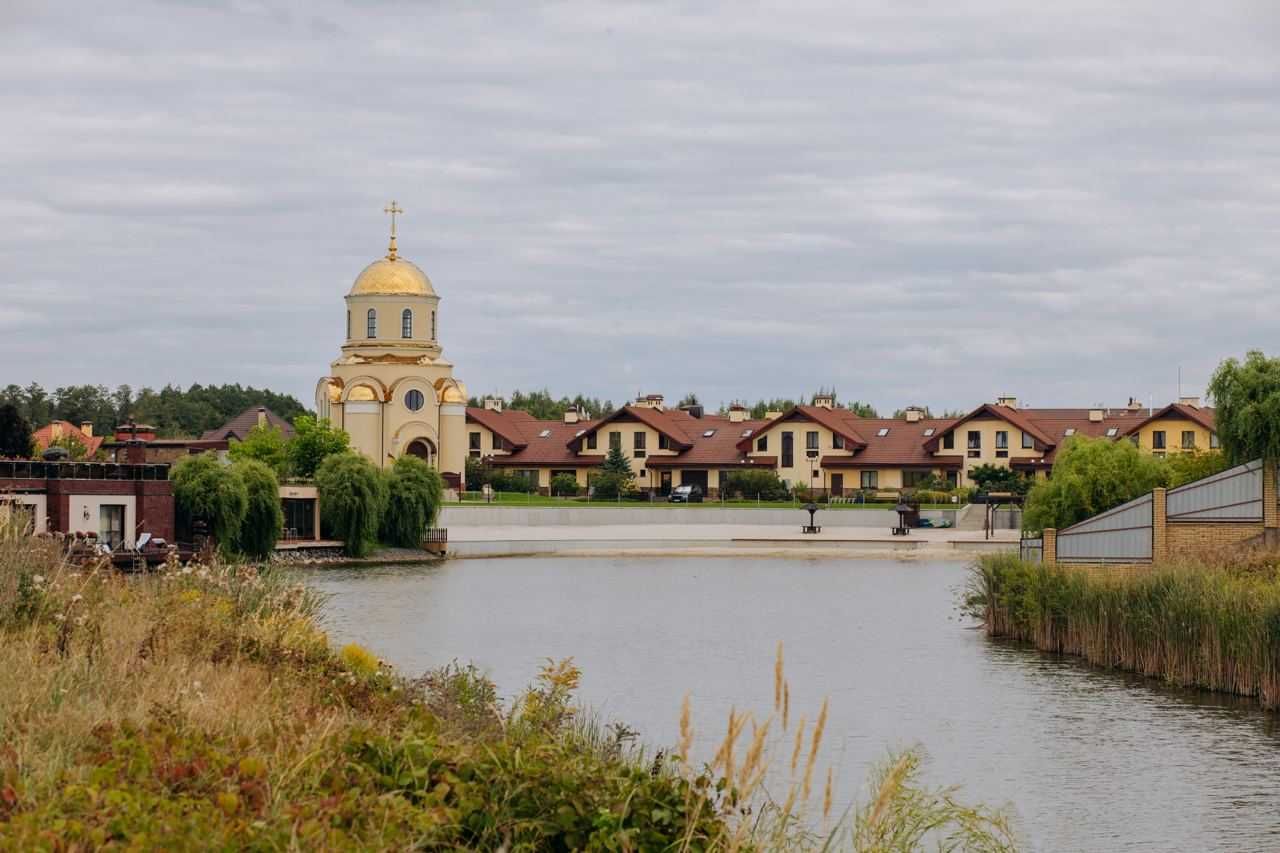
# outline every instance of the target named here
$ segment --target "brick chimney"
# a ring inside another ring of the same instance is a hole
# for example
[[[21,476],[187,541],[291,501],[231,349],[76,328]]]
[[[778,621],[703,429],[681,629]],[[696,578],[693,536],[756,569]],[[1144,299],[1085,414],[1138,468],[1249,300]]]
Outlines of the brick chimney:
[[[739,423],[744,422],[747,418],[747,411],[746,407],[740,404],[734,404],[729,407],[728,413],[729,419],[731,423]]]
[[[504,400],[500,397],[484,397],[484,409],[489,411],[502,412],[504,408]]]
[[[1016,396],[1005,395],[997,397],[996,404],[1000,406],[1017,409],[1018,407],[1018,400]]]
[[[1178,401],[1182,405],[1198,408],[1200,407],[1200,396],[1181,396]]]
[[[832,394],[821,393],[814,396],[813,401],[813,405],[818,408],[831,409],[835,408],[835,396]]]
[[[905,411],[905,420],[909,423],[916,423],[923,419],[924,413],[921,408],[914,406],[908,406]]]
[[[576,406],[571,406],[566,409],[563,415],[563,422],[566,424],[575,424],[579,422],[581,418],[580,414]]]
[[[267,410],[265,406],[259,406],[257,409],[257,425],[265,428],[268,424]]]
[[[1088,416],[1089,421],[1093,423],[1098,423],[1103,421],[1104,417],[1104,410],[1100,408],[1089,409]]]
[[[1140,411],[1143,407],[1141,402],[1136,398],[1130,397],[1126,408],[1128,411],[1133,412]]]
[[[80,427],[82,433],[88,437],[93,437],[93,423],[90,421],[82,421]]]
[[[771,421],[776,419],[780,417],[783,413],[780,411],[774,410],[765,412],[765,419]]]

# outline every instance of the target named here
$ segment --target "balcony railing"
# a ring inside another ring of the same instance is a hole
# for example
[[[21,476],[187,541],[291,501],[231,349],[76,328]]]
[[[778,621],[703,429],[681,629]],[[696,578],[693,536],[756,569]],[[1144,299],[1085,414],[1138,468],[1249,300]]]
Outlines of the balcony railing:
[[[53,462],[38,460],[0,460],[0,479],[73,480],[109,480],[136,481],[140,480],[161,481],[168,479],[169,464],[126,464],[95,462]]]

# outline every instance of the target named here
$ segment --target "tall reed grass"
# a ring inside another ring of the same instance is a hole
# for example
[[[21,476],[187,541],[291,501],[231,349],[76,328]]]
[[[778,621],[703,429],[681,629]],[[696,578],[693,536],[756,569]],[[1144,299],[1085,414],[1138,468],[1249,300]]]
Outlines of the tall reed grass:
[[[828,715],[825,702],[811,724],[793,716],[781,647],[774,661],[775,697],[771,714],[730,713],[720,746],[712,760],[697,762],[690,702],[682,708],[680,742],[671,750],[648,751],[626,726],[605,724],[573,703],[580,674],[571,661],[549,661],[534,684],[507,704],[475,667],[451,665],[409,682],[356,644],[334,650],[315,620],[322,601],[286,574],[230,565],[170,565],[146,576],[122,576],[106,565],[69,565],[55,545],[0,525],[0,849],[385,849],[762,851],[799,849],[910,850],[938,839],[945,849],[1009,850],[1014,838],[1003,814],[958,803],[950,791],[920,785],[916,752],[895,756],[875,777],[865,805],[835,814],[834,773],[821,759]],[[777,800],[765,788],[772,769],[787,785]]]
[[[1276,555],[1235,551],[1194,553],[1173,563],[1138,572],[1119,571],[1111,573],[1025,563],[1011,555],[984,555],[973,565],[966,597],[968,611],[982,621],[989,635],[1028,641],[1045,651],[1078,655],[1095,664],[1140,673],[1183,687],[1207,689],[1257,698],[1265,708],[1280,708],[1280,574]]]

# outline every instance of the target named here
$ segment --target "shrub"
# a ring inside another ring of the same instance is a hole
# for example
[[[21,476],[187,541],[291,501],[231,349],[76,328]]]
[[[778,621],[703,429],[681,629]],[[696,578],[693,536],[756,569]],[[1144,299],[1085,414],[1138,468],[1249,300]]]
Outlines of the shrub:
[[[246,510],[237,535],[235,547],[241,553],[252,558],[263,559],[272,553],[278,540],[284,523],[284,519],[279,492],[279,483],[274,470],[264,463],[250,458],[245,458],[232,465],[233,472],[239,475],[244,483],[247,497]]]
[[[575,475],[563,473],[557,475],[551,479],[550,486],[552,495],[559,496],[572,496],[577,494],[578,490],[578,483]]]
[[[248,494],[245,482],[238,470],[224,464],[211,452],[183,458],[170,470],[180,530],[192,531],[196,522],[204,522],[217,545],[225,552],[231,552],[237,545],[241,526],[248,510]]]
[[[349,436],[345,431],[335,428],[325,419],[318,420],[310,415],[299,415],[294,421],[295,436],[289,440],[287,447],[288,468],[292,476],[309,479],[315,476],[321,462],[330,455],[343,453],[349,450]]]
[[[790,496],[785,483],[771,470],[748,470],[730,472],[726,479],[726,490],[732,495],[748,499],[775,500],[785,500]]]
[[[614,499],[630,495],[633,490],[633,479],[628,475],[612,471],[606,471],[601,469],[592,474],[590,482],[594,497],[600,499]]]
[[[1205,452],[1183,452],[1174,454],[1166,458],[1166,464],[1169,470],[1169,479],[1168,486],[1172,488],[1207,477],[1225,470],[1229,465],[1226,455],[1219,451],[1214,450]]]
[[[424,461],[414,456],[401,456],[386,474],[387,504],[381,519],[381,534],[384,542],[406,548],[421,547],[426,529],[431,526],[438,515],[443,495],[443,482],[439,474]]]
[[[353,452],[327,455],[316,470],[315,477],[321,504],[322,517],[329,530],[344,541],[344,551],[348,556],[359,557],[366,555],[376,541],[381,513],[385,503],[385,483],[377,468],[365,457]]]
[[[519,472],[498,469],[493,470],[489,478],[489,484],[495,492],[518,493],[527,494],[536,490],[536,484],[531,481],[529,477]]]

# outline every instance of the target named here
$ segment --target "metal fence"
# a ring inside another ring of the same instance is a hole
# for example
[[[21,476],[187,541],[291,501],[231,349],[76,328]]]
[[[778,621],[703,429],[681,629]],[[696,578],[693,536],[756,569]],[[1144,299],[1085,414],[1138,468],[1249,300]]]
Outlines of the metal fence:
[[[1059,562],[1113,562],[1148,561],[1152,559],[1153,539],[1153,496],[1149,493],[1134,500],[1060,531],[1057,535],[1057,558]]]
[[[1263,465],[1261,460],[1256,460],[1171,490],[1167,494],[1166,518],[1170,522],[1255,522],[1263,520]]]
[[[88,462],[57,462],[34,460],[0,460],[0,479],[39,479],[43,480],[62,479],[123,480],[150,480],[155,481],[168,479],[169,466],[163,463],[131,464]]]
[[[1025,562],[1040,564],[1043,559],[1043,537],[1035,537],[1033,538],[1022,538],[1020,541],[1020,559]]]

